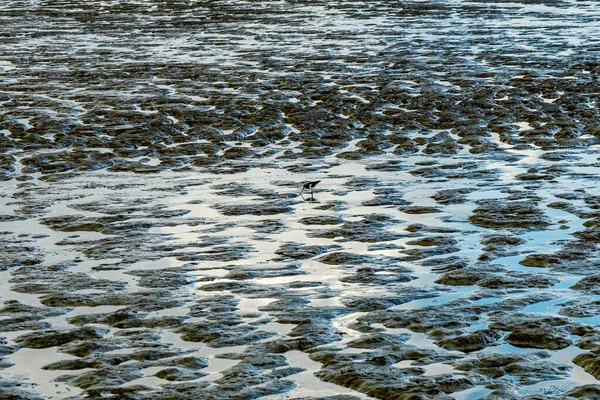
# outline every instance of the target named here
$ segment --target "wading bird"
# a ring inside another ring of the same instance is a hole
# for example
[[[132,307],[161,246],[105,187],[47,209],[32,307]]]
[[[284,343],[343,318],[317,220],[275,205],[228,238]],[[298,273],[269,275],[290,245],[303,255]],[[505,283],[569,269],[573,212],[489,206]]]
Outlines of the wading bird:
[[[305,189],[310,190],[311,197],[313,194],[313,190],[316,185],[321,181],[319,180],[317,181],[312,181],[304,182],[303,185],[302,189],[300,193],[301,195]]]

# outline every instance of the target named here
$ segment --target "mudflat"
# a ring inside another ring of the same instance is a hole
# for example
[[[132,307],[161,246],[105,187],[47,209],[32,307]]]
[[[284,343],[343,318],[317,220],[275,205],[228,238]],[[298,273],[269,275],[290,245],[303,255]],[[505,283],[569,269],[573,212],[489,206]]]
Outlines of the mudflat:
[[[7,1],[0,5],[0,397],[14,399],[441,399],[600,398],[600,145],[600,5],[593,0],[449,1],[93,1]],[[308,181],[320,181],[313,194],[299,192]]]

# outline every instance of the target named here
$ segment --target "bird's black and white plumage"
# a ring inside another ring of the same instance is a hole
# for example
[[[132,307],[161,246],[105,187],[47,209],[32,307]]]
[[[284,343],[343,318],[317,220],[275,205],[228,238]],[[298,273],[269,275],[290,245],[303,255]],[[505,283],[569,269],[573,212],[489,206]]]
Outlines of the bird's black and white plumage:
[[[304,182],[303,185],[302,189],[300,193],[302,194],[305,189],[308,190],[310,190],[312,196],[314,188],[320,181],[320,180],[317,181],[312,181]]]

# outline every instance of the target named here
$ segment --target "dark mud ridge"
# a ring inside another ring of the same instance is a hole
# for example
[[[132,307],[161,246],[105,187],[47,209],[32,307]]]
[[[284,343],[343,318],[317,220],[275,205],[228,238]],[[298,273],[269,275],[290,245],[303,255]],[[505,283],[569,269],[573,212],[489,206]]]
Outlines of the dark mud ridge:
[[[455,399],[600,399],[600,118],[600,7],[596,2],[571,0],[346,2],[342,1],[207,1],[56,1],[6,1],[0,8],[0,398],[5,399]],[[299,194],[303,181],[321,180],[314,193]]]

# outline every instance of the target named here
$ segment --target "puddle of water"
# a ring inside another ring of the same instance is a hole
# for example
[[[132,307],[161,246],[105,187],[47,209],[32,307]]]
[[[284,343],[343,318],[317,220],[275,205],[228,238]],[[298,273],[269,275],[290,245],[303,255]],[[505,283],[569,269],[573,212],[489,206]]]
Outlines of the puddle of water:
[[[14,365],[3,370],[3,377],[8,380],[17,380],[21,382],[25,385],[30,384],[34,386],[31,388],[37,392],[47,393],[49,398],[55,399],[64,398],[68,396],[75,396],[83,392],[79,389],[66,384],[53,381],[57,377],[65,374],[65,371],[57,370],[44,370],[42,367],[51,363],[63,360],[72,360],[78,358],[64,353],[58,353],[55,347],[44,349],[34,349],[22,348],[7,357]]]
[[[227,275],[230,271],[225,269],[219,268],[216,268],[212,269],[201,269],[194,271],[191,272],[192,275],[204,276],[208,277],[221,278]],[[203,284],[198,284],[201,285]]]
[[[373,324],[372,327],[376,329],[381,329],[385,332],[391,334],[397,335],[404,334],[408,334],[411,336],[409,340],[405,341],[406,345],[414,346],[418,348],[431,348],[440,349],[434,342],[434,340],[428,338],[424,333],[420,332],[414,332],[408,329],[404,328],[387,328],[381,324]]]
[[[555,314],[562,308],[558,305],[564,302],[563,298],[552,299],[552,300],[535,303],[527,306],[523,310],[523,312],[528,313],[551,313]]]
[[[440,363],[433,363],[426,365],[422,367],[426,369],[424,376],[433,376],[452,373],[456,373],[459,372],[455,370],[451,365]]]
[[[115,306],[105,305],[107,306],[83,307],[78,307],[64,315],[66,319],[71,318],[76,316],[85,315],[96,314],[109,313],[117,311],[126,307],[124,306]]]
[[[343,307],[343,303],[339,297],[330,297],[332,298],[315,299],[311,299],[310,302],[310,306],[317,307]]]
[[[168,382],[157,377],[151,376],[145,376],[145,377],[137,379],[132,380],[121,385],[121,387],[125,388],[134,386],[139,385],[145,386],[151,388],[159,389],[161,385]],[[155,368],[158,370],[154,372],[165,368]]]
[[[244,312],[254,313],[258,313],[260,312],[259,308],[266,306],[271,303],[277,300],[276,298],[266,298],[254,299],[244,298],[239,301],[238,306],[239,309]]]
[[[224,359],[212,357],[212,358],[208,357],[210,362],[209,366],[201,370],[209,375],[200,378],[199,380],[213,382],[223,377],[223,372],[237,365],[241,361],[237,360]]]
[[[295,324],[284,324],[276,322],[269,322],[269,323],[261,325],[260,324],[260,329],[266,331],[272,331],[277,333],[281,336],[285,336],[289,334],[296,326]]]
[[[452,393],[448,396],[456,400],[474,400],[483,398],[493,391],[486,388],[482,385],[479,385],[462,391]]]
[[[293,389],[285,394],[287,398],[310,397],[339,396],[347,395],[357,397],[361,399],[366,399],[370,398],[362,393],[333,384],[321,381],[313,374],[321,368],[321,364],[310,359],[307,354],[299,351],[289,351],[285,353],[290,367],[306,368],[306,372],[301,372],[292,376],[297,386]],[[281,399],[281,395],[275,396],[266,396],[265,399],[272,400]]]

